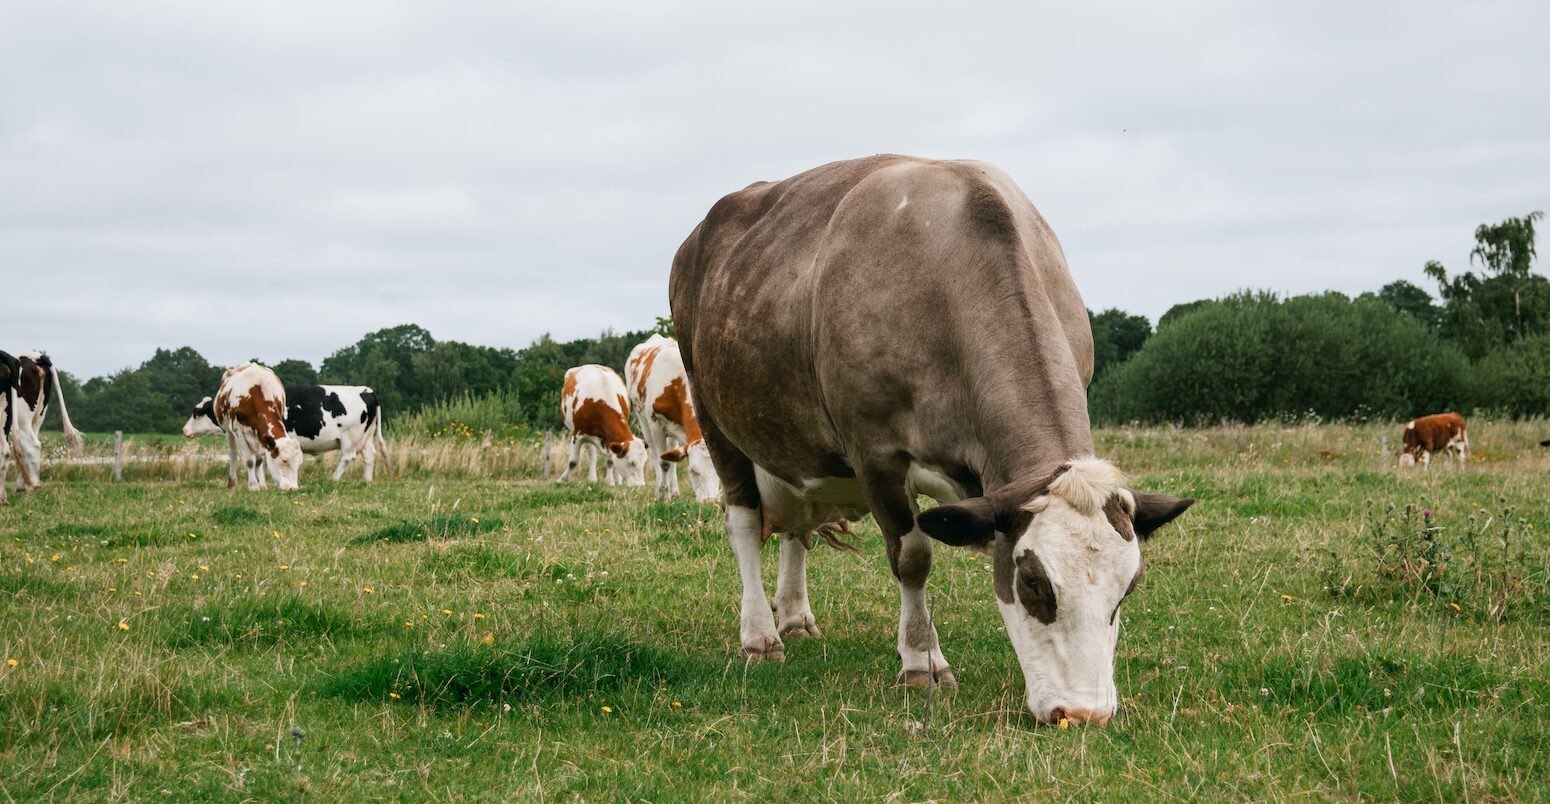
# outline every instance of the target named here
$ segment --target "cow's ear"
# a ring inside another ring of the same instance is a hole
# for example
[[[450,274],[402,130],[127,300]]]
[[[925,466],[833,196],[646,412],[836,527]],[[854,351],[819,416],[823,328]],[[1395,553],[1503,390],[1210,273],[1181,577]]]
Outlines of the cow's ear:
[[[622,459],[627,455],[629,447],[629,442],[613,442],[608,444],[608,449],[617,457]]]
[[[997,522],[994,507],[989,498],[979,497],[948,505],[941,505],[923,512],[917,516],[917,526],[929,536],[946,544],[957,546],[984,545],[995,537]]]
[[[1196,501],[1192,498],[1177,498],[1169,495],[1138,492],[1134,492],[1136,507],[1134,522],[1136,532],[1141,539],[1146,539],[1155,531],[1179,516]]]
[[[660,458],[665,461],[676,463],[681,462],[687,455],[685,447],[679,446],[661,453]]]

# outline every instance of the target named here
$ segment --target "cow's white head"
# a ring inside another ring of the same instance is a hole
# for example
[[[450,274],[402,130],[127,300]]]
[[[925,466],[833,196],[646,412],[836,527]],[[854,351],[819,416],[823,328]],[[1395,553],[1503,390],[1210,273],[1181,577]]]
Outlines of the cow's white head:
[[[182,436],[190,438],[207,435],[217,435],[223,432],[215,417],[213,401],[212,397],[206,396],[195,406],[189,419],[182,428]]]
[[[1107,723],[1118,706],[1114,672],[1119,606],[1137,584],[1143,569],[1138,538],[1145,538],[1188,508],[1194,500],[1130,491],[1118,470],[1103,460],[1087,458],[1072,461],[1028,490],[1011,487],[988,496],[931,509],[919,515],[919,527],[930,536],[946,543],[984,547],[994,555],[993,575],[998,606],[1025,677],[1026,703],[1034,715],[1047,722]]]
[[[297,490],[298,484],[299,470],[303,461],[303,454],[298,440],[294,436],[287,435],[275,440],[275,452],[264,451],[265,462],[280,491]]]
[[[629,441],[612,442],[607,445],[614,470],[624,486],[638,487],[645,485],[645,468],[647,460],[647,450],[644,440],[632,436]]]
[[[675,463],[685,461],[689,480],[697,501],[703,503],[715,502],[721,500],[721,485],[705,443],[702,439],[688,445],[676,447],[661,454],[661,459]]]

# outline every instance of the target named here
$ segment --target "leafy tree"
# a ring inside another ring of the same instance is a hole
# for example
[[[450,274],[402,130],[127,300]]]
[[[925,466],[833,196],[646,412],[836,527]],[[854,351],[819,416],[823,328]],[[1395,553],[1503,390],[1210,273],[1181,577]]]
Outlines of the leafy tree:
[[[1156,327],[1159,331],[1165,326],[1180,320],[1189,314],[1211,304],[1213,300],[1198,300],[1191,302],[1182,303],[1171,306],[1159,319]]]
[[[1123,362],[1140,349],[1152,333],[1150,322],[1143,316],[1129,314],[1116,308],[1110,308],[1095,316],[1091,310],[1087,310],[1094,342],[1094,379],[1102,375],[1107,368]]]
[[[655,319],[655,325],[652,331],[665,337],[672,338],[676,338],[676,327],[670,316],[657,316]]]
[[[1550,416],[1550,332],[1529,337],[1489,354],[1472,366],[1470,385],[1476,406],[1500,411],[1516,416]]]
[[[1372,297],[1352,300],[1336,292],[1282,299],[1271,293],[1243,293],[1203,304],[1156,333],[1132,359],[1115,367],[1094,383],[1090,396],[1092,416],[1099,421],[1249,422],[1310,412],[1329,419],[1361,415],[1405,417],[1457,406],[1466,365],[1461,355],[1407,315]]]
[[[1536,255],[1534,223],[1544,216],[1538,210],[1520,218],[1509,218],[1495,225],[1481,225],[1475,232],[1476,246],[1471,253],[1471,264],[1481,263],[1482,275],[1470,271],[1451,277],[1441,262],[1427,262],[1423,272],[1438,284],[1443,304],[1439,325],[1443,337],[1456,343],[1470,358],[1477,359],[1497,348],[1536,333],[1550,331],[1550,281],[1530,270]]]
[[[272,369],[282,382],[287,385],[313,385],[319,383],[319,375],[310,362],[299,359],[285,359],[275,364]]]
[[[1398,311],[1409,314],[1429,330],[1435,330],[1439,316],[1439,311],[1430,294],[1418,286],[1405,280],[1397,280],[1386,285],[1378,292],[1377,297]]]

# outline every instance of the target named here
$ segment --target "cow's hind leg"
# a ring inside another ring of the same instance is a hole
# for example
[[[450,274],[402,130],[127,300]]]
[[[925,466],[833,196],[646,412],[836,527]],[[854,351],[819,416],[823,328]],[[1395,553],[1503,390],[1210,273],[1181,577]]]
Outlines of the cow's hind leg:
[[[565,482],[576,468],[578,464],[580,453],[580,442],[578,437],[573,434],[569,442],[567,467],[564,472],[560,475],[557,482]]]
[[[769,601],[762,584],[760,554],[763,543],[762,515],[759,509],[730,504],[727,508],[727,526],[729,539],[738,563],[742,587],[740,636],[743,654],[751,661],[765,660],[784,661],[784,647],[776,628]]]
[[[364,482],[368,483],[372,483],[374,479],[374,471],[376,444],[372,433],[368,433],[366,441],[360,452],[363,465],[363,470]]]
[[[808,549],[802,538],[794,534],[786,534],[781,537],[780,548],[780,562],[776,589],[775,606],[779,621],[778,633],[784,636],[790,634],[816,637],[821,635],[808,600],[806,577],[806,560]]]

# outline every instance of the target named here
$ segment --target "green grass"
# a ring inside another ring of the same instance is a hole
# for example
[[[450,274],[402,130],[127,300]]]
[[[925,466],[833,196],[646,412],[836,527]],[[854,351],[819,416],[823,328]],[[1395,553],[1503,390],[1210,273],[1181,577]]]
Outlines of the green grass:
[[[227,492],[221,468],[164,476],[146,467],[116,486],[95,470],[45,466],[45,486],[0,509],[0,657],[18,662],[0,666],[0,799],[800,799],[1550,799],[1550,587],[1549,452],[1535,446],[1549,425],[1479,422],[1470,427],[1480,460],[1467,471],[1395,472],[1377,452],[1388,425],[1105,429],[1097,444],[1142,487],[1200,498],[1189,514],[1145,545],[1146,579],[1123,611],[1117,669],[1122,711],[1107,729],[1040,727],[1022,705],[1022,680],[996,610],[985,560],[940,547],[930,583],[934,618],[963,688],[930,696],[894,687],[897,595],[875,526],[858,526],[859,555],[817,546],[808,567],[821,639],[788,640],[785,664],[747,666],[738,654],[738,581],[717,510],[686,501],[656,502],[650,490],[539,482],[532,451],[507,479],[472,443],[367,486],[308,462],[299,494]],[[1431,511],[1430,539],[1383,552],[1383,539],[1416,530],[1387,506]],[[1397,570],[1396,559],[1446,549],[1450,575]],[[1493,542],[1505,518],[1516,522],[1506,555]],[[1341,555],[1342,592],[1330,592],[1330,555]],[[769,548],[764,573],[773,588],[776,550]]]

